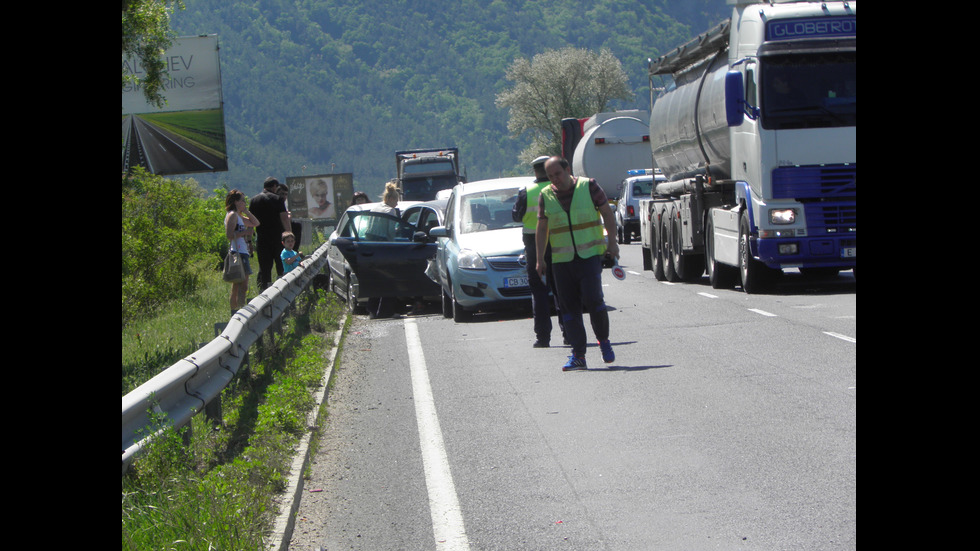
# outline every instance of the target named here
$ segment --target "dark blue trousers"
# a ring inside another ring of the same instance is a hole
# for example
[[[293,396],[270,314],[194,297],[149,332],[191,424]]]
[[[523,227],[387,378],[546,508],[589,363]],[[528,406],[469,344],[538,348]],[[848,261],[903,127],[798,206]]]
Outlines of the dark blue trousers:
[[[552,263],[552,267],[566,336],[571,344],[573,354],[577,357],[584,357],[586,349],[586,336],[583,312],[588,313],[596,339],[600,342],[609,339],[609,320],[602,292],[601,275],[601,256],[596,256],[585,259],[575,256],[571,262]]]
[[[558,313],[558,322],[564,336],[563,322],[560,316],[560,307],[557,300],[557,294],[550,262],[550,251],[546,252],[545,256],[548,266],[545,277],[547,281],[543,281],[536,271],[536,247],[534,234],[524,234],[525,255],[527,260],[528,283],[531,289],[532,308],[534,331],[537,339],[543,342],[550,342],[552,328],[551,313],[552,305]]]

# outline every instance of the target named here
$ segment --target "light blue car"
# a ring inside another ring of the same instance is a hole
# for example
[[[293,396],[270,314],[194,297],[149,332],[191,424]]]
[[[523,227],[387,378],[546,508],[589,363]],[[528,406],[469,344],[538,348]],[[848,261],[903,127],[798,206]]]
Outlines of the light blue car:
[[[444,226],[433,228],[428,235],[437,238],[438,245],[434,262],[436,275],[442,290],[443,315],[458,322],[469,320],[474,312],[504,309],[529,308],[531,294],[527,278],[527,265],[535,260],[525,258],[522,234],[522,223],[513,221],[511,213],[519,191],[533,181],[533,177],[512,177],[459,184],[454,187],[447,207]]]

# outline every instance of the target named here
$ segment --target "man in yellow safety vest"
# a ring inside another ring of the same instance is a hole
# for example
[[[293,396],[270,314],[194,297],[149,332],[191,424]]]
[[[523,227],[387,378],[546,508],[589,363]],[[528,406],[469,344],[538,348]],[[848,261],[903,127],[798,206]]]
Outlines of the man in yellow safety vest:
[[[545,247],[550,244],[552,256],[551,263],[566,335],[572,347],[572,355],[563,367],[564,371],[586,369],[586,339],[583,311],[588,312],[604,361],[610,364],[615,358],[609,338],[609,322],[601,286],[602,259],[605,252],[617,259],[619,255],[614,215],[605,193],[593,179],[573,177],[567,161],[560,157],[550,157],[543,166],[551,184],[542,189],[539,196],[538,220],[536,228],[536,268],[539,275],[543,275],[548,267],[544,257]]]

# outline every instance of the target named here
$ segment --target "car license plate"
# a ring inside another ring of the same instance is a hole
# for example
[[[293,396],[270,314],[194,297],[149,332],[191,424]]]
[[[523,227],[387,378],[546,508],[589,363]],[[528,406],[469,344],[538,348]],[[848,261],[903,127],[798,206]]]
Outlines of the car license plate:
[[[841,258],[856,258],[856,247],[845,248],[841,249]]]
[[[511,277],[505,278],[504,285],[505,288],[524,287],[528,287],[528,279],[526,275],[521,277]]]

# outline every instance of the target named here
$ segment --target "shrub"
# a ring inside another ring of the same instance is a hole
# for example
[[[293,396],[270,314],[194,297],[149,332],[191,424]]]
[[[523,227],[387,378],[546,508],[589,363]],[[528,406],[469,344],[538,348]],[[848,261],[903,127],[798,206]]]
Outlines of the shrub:
[[[226,241],[223,228],[224,207],[223,198],[216,193],[209,198],[193,180],[180,181],[167,179],[138,169],[124,178],[122,184],[122,326],[137,318],[155,313],[169,300],[193,293],[197,288],[201,270],[211,269],[222,256]]]

